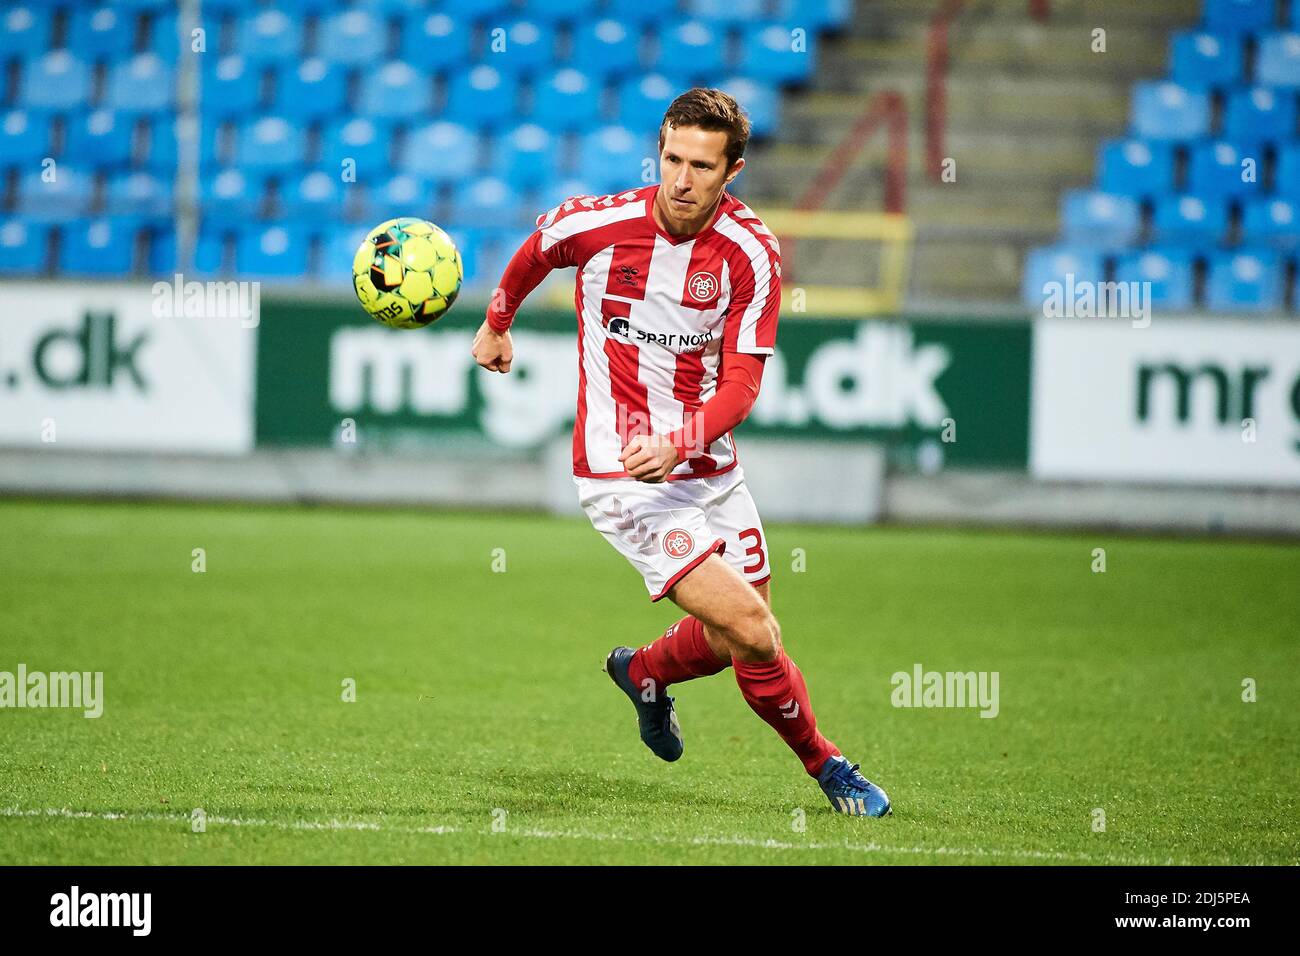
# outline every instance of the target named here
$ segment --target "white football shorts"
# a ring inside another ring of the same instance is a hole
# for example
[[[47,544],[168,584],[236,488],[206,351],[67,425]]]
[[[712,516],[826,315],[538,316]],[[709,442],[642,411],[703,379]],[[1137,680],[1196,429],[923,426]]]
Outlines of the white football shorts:
[[[640,572],[653,601],[659,601],[687,573],[717,551],[749,582],[757,585],[770,577],[767,543],[760,520],[739,464],[719,476],[650,483],[628,478],[596,479],[574,476],[580,503],[596,530]]]

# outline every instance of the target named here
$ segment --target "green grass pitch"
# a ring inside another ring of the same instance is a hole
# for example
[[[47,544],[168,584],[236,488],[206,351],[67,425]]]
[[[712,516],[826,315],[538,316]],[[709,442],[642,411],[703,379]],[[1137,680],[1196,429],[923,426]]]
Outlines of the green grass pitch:
[[[1300,764],[1300,547],[1274,543],[912,529],[769,528],[775,606],[787,647],[806,675],[822,729],[890,793],[896,813],[883,821],[836,816],[779,738],[745,706],[730,672],[675,688],[686,755],[668,766],[640,745],[631,708],[599,668],[611,645],[647,643],[679,615],[670,604],[650,605],[638,576],[583,520],[433,512],[11,501],[0,503],[0,669],[103,671],[105,712],[97,721],[70,710],[0,710],[0,864],[21,863],[801,863],[1297,863],[1300,843],[1296,769]],[[998,671],[1001,713],[986,720],[973,709],[892,707],[890,675],[919,663],[931,671]],[[1106,573],[1092,572],[1093,548],[1106,548]],[[193,549],[205,549],[206,572],[191,571]],[[192,832],[192,809],[206,812],[206,831]],[[1242,701],[1243,679],[1256,681],[1256,702]],[[346,678],[356,681],[356,702],[342,701]],[[792,551],[803,548],[806,570],[792,571]]]

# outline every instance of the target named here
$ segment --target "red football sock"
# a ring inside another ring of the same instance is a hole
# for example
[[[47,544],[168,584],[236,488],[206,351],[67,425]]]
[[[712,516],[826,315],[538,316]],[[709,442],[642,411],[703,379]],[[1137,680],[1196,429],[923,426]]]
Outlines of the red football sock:
[[[732,661],[719,659],[710,648],[705,638],[703,623],[691,616],[687,616],[670,627],[662,637],[636,651],[629,665],[629,676],[637,687],[644,688],[644,680],[648,678],[656,682],[658,692],[664,690],[667,686],[694,678],[714,675],[729,666]]]
[[[827,759],[841,752],[817,730],[815,716],[811,707],[806,686],[800,670],[782,649],[775,660],[766,662],[748,662],[733,660],[736,679],[743,696],[752,709],[777,732],[799,758],[810,775],[816,776]]]

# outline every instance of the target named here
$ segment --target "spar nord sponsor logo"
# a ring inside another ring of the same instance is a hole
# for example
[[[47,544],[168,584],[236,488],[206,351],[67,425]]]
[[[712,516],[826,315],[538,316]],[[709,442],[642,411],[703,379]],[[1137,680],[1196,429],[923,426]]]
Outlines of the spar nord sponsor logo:
[[[129,927],[134,936],[148,936],[151,931],[151,893],[82,892],[79,886],[73,885],[67,893],[56,893],[51,896],[50,925],[56,927]]]
[[[148,390],[148,383],[141,371],[140,355],[150,337],[146,331],[128,337],[120,334],[117,317],[114,312],[86,310],[78,326],[51,329],[37,339],[32,350],[30,366],[38,380],[50,390],[99,389],[112,390],[122,383],[145,394]],[[18,370],[9,369],[5,381],[11,389],[19,387],[21,379]]]

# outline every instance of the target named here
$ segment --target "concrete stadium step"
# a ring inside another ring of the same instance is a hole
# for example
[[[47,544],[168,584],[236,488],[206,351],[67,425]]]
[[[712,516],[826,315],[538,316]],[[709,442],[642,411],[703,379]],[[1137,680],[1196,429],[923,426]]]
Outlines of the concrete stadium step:
[[[1087,22],[1106,27],[1113,25],[1150,26],[1161,30],[1199,18],[1201,4],[1195,0],[1068,0],[1049,0],[1047,22],[1051,24]],[[859,0],[850,34],[855,35],[886,25],[892,27],[902,24],[929,23],[941,6],[940,0]],[[967,0],[957,20],[974,18],[997,21],[1022,22],[1030,19],[1028,0]]]

